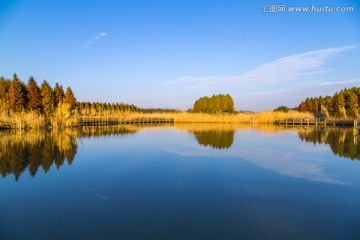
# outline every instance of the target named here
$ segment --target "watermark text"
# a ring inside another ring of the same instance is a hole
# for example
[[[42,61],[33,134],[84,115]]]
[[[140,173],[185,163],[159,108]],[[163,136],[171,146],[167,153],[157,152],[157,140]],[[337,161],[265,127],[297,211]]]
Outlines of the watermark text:
[[[279,13],[292,12],[297,13],[295,12],[302,13],[346,13],[353,12],[355,11],[355,7],[351,6],[330,6],[326,5],[316,6],[315,5],[309,6],[290,6],[278,4],[268,4],[266,5],[262,5],[261,11],[264,13]]]

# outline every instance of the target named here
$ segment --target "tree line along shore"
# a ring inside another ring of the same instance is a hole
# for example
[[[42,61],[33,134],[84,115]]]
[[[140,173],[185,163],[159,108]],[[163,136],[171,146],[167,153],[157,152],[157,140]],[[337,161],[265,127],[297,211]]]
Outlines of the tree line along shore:
[[[187,111],[183,111],[172,109],[142,109],[132,104],[116,103],[86,102],[78,102],[70,86],[65,89],[57,82],[53,88],[45,79],[39,86],[34,77],[30,77],[27,83],[21,81],[15,73],[12,79],[7,79],[0,76],[0,129],[5,127],[18,128],[56,128],[78,126],[81,117],[130,119],[135,118],[153,118],[157,117],[166,118],[173,118],[175,123],[248,123],[252,124],[257,123],[270,123],[287,118],[299,118],[312,117],[316,114],[322,114],[329,118],[357,118],[359,113],[360,97],[360,88],[355,88],[341,90],[332,96],[308,98],[300,103],[298,107],[292,109],[284,106],[282,106],[272,111],[260,112],[255,113],[247,111],[236,112],[233,100],[229,94],[224,95],[220,94],[209,97],[202,97],[195,101],[193,108]]]

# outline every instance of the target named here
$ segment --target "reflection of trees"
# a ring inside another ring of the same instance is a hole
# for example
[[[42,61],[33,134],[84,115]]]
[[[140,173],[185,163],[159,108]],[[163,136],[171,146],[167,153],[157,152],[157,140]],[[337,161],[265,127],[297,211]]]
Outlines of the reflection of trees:
[[[195,132],[206,131],[217,130],[224,131],[222,130],[229,131],[235,131],[254,130],[265,134],[268,133],[273,134],[278,132],[282,132],[287,131],[283,128],[285,127],[280,126],[265,124],[254,124],[234,123],[175,123],[173,128],[180,130],[180,131]]]
[[[18,180],[24,171],[28,170],[31,176],[35,176],[40,166],[41,166],[44,172],[47,173],[53,164],[59,169],[64,163],[65,159],[70,166],[73,161],[77,151],[76,135],[73,134],[74,132],[65,131],[60,133],[30,132],[26,133],[1,133],[0,142],[0,174],[4,177],[10,174],[14,175],[16,180]]]
[[[336,128],[332,129],[316,129],[304,131],[299,132],[299,137],[302,141],[311,142],[315,144],[318,143],[324,143],[329,145],[334,154],[343,157],[349,158],[353,160],[355,159],[360,160],[360,147],[358,138],[353,133],[352,129],[345,129]]]
[[[35,176],[39,169],[41,167],[46,174],[54,164],[58,170],[66,161],[71,166],[77,152],[77,142],[75,138],[108,136],[113,135],[133,134],[138,130],[123,126],[119,126],[117,127],[85,127],[78,129],[67,128],[62,131],[58,132],[30,131],[26,132],[0,132],[0,173],[4,178],[8,175],[13,174],[16,180],[20,179],[21,174],[28,170],[31,176]]]
[[[196,138],[199,144],[206,146],[210,146],[213,148],[217,149],[221,149],[230,148],[232,145],[234,138],[234,131],[232,130],[210,130],[208,131],[194,131],[195,138]]]
[[[84,127],[80,128],[80,134],[81,138],[92,137],[109,136],[116,135],[120,135],[133,134],[139,131],[131,126],[109,126],[93,127],[89,126],[91,127]]]

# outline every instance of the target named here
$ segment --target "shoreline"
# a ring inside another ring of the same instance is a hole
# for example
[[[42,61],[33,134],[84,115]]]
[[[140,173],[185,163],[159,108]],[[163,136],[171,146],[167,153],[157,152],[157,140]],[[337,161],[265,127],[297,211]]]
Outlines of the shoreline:
[[[62,119],[54,117],[49,120],[46,120],[43,115],[36,114],[32,112],[28,113],[7,115],[0,115],[0,130],[13,129],[59,129],[71,127],[80,127],[81,123],[80,122],[82,118],[99,119],[115,119],[121,121],[129,121],[132,119],[154,119],[158,118],[169,119],[173,119],[174,124],[179,123],[185,124],[188,123],[196,123],[233,124],[274,124],[278,121],[288,118],[313,118],[312,113],[307,113],[294,111],[284,112],[280,112],[266,111],[268,112],[248,113],[226,114],[187,113],[189,112],[171,113],[128,113],[116,114],[90,115],[78,114]]]

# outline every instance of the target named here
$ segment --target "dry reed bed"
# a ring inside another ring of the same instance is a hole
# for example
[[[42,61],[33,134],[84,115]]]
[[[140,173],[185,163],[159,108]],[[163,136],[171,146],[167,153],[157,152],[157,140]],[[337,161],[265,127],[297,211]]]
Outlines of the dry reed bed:
[[[117,115],[104,115],[100,117],[107,118],[117,118],[123,120],[133,119],[152,118],[174,118],[174,123],[238,123],[259,124],[261,123],[272,124],[276,121],[285,119],[286,118],[303,118],[307,117],[311,118],[314,115],[308,113],[293,111],[287,112],[289,113],[266,111],[268,112],[250,113],[228,114],[216,114],[194,113],[189,113],[185,112],[177,113],[133,113]]]
[[[216,114],[194,113],[181,112],[179,113],[134,113],[114,114],[110,114],[98,116],[87,116],[85,117],[100,118],[115,118],[121,120],[156,118],[173,118],[175,123],[235,123],[258,124],[272,124],[276,121],[285,119],[286,118],[303,118],[307,117],[312,118],[312,114],[308,113],[293,111],[287,112],[289,113],[266,111],[268,112],[250,113],[228,114]],[[6,115],[2,113],[0,116],[0,122],[11,123],[13,128],[25,128],[38,129],[46,126],[46,122],[43,116],[32,112],[27,113]],[[71,117],[59,112],[51,120],[51,128],[78,126],[80,117],[79,115],[71,116]]]
[[[44,126],[45,126],[45,118],[42,116],[33,112],[28,112],[30,113],[24,113],[12,114],[6,115],[8,114],[0,114],[0,122],[7,124],[10,124],[12,128],[27,128],[38,129]]]

